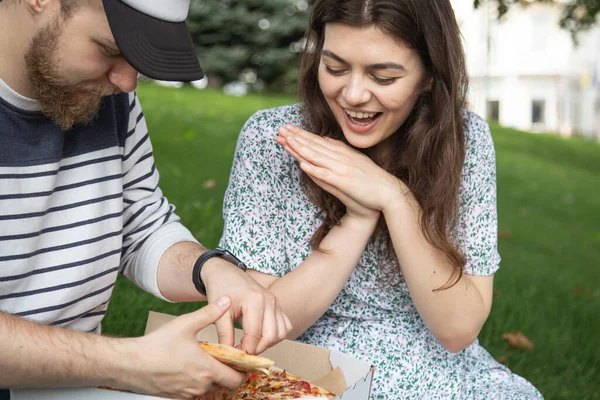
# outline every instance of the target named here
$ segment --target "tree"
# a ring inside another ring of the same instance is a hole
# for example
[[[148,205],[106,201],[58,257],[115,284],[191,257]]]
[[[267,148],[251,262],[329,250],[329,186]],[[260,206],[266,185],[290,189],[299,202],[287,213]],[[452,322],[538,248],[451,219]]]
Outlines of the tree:
[[[308,18],[308,3],[304,0],[192,0],[189,17],[187,22],[198,52],[201,63],[209,79],[209,83],[217,85],[234,81],[245,81],[259,91],[263,89],[288,92],[293,92],[296,85],[300,53],[303,49],[303,40]]]
[[[577,40],[577,34],[582,31],[588,29],[596,23],[596,18],[600,10],[600,0],[493,0],[497,3],[498,17],[499,19],[509,10],[511,6],[518,5],[527,6],[533,3],[541,3],[556,4],[563,7],[563,13],[560,22],[561,27],[571,32],[573,39]],[[482,2],[491,0],[474,0],[474,6],[477,8]]]

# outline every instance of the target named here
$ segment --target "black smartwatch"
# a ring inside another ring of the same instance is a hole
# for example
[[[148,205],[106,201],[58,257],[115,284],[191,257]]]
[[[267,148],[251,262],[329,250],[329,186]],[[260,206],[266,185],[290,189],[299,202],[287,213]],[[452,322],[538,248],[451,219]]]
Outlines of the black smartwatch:
[[[207,260],[213,257],[219,257],[224,259],[228,261],[236,266],[245,272],[247,268],[247,266],[230,252],[224,249],[220,248],[215,248],[217,249],[207,251],[202,254],[195,263],[194,266],[192,276],[192,280],[198,292],[206,297],[206,288],[201,278],[201,271],[204,264]]]

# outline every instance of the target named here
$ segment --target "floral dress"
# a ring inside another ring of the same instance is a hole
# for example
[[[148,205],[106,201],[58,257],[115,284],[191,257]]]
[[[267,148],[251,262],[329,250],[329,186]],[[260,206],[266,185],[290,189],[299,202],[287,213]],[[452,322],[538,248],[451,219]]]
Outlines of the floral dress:
[[[369,242],[358,264],[343,289],[322,317],[297,339],[302,342],[340,351],[373,364],[376,368],[370,399],[394,400],[407,399],[489,399],[508,400],[542,398],[541,394],[527,381],[497,362],[476,341],[466,349],[457,353],[449,353],[429,331],[415,308],[403,277],[395,273],[395,282],[384,281],[382,271],[396,268],[394,256],[388,259],[385,241],[376,239]],[[276,276],[283,276],[300,264],[311,252],[309,240],[321,222],[318,209],[308,198],[302,188],[298,163],[275,140],[277,129],[287,123],[303,126],[301,105],[292,105],[258,112],[250,118],[240,133],[224,205],[224,231],[220,245],[234,253],[252,269]],[[460,192],[460,221],[457,241],[467,258],[465,273],[471,275],[492,275],[498,270],[500,259],[497,249],[497,232],[495,156],[491,135],[487,124],[473,113],[465,112],[466,155]]]

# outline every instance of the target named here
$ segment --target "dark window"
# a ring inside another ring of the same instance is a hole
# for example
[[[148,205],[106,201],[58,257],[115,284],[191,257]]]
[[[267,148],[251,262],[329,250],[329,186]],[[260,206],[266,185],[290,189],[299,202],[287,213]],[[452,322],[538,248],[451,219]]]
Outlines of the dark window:
[[[545,121],[545,100],[533,100],[532,103],[532,123],[536,124],[537,123],[542,123],[542,125]]]
[[[498,122],[499,120],[499,108],[500,106],[499,101],[495,101],[489,100],[487,102],[487,114],[486,119],[490,121]]]

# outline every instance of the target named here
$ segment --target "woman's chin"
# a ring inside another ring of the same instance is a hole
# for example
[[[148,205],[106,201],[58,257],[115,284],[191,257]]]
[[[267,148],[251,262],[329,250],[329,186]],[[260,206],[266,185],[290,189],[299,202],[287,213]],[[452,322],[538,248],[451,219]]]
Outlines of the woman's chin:
[[[368,149],[377,145],[378,143],[377,139],[376,139],[375,135],[370,135],[358,134],[354,132],[343,129],[343,133],[345,138],[352,147],[359,149]]]

